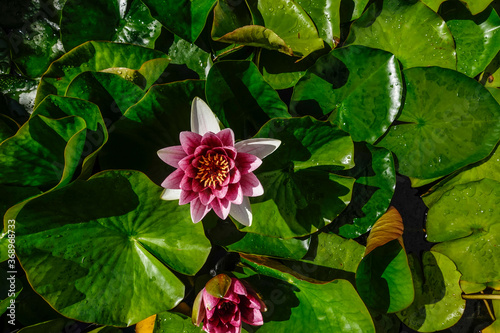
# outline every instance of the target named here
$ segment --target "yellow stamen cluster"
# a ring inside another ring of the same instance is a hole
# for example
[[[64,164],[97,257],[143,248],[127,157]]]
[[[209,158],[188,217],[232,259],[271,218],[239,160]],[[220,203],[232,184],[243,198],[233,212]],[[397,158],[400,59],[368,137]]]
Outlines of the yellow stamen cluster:
[[[197,174],[195,179],[199,179],[201,184],[205,187],[215,188],[215,186],[223,183],[227,176],[229,172],[229,164],[225,156],[217,154],[208,154],[201,157],[199,161],[198,170]]]

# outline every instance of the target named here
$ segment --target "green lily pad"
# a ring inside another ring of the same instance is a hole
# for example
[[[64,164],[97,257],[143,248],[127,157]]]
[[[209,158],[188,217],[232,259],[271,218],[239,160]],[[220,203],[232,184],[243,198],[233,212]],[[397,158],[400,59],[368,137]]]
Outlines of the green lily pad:
[[[82,321],[118,326],[129,326],[153,314],[177,305],[184,296],[184,286],[169,268],[184,274],[193,275],[202,267],[210,251],[210,243],[205,237],[202,225],[190,222],[189,206],[180,206],[176,203],[160,200],[162,189],[154,184],[142,173],[131,171],[112,171],[98,174],[86,181],[77,181],[61,189],[47,193],[27,203],[16,215],[7,217],[16,220],[16,234],[17,254],[33,288],[63,315]]]
[[[317,0],[311,1],[301,0],[297,0],[297,4],[301,6],[304,10],[311,18],[318,30],[319,36],[321,38],[332,47],[334,47],[338,44],[337,42],[340,38],[340,0]]]
[[[422,197],[425,204],[429,207],[442,197],[443,194],[453,188],[454,186],[480,180],[487,178],[495,180],[500,182],[500,151],[497,146],[492,154],[485,159],[465,167],[452,174],[434,186]]]
[[[157,151],[168,146],[179,145],[179,132],[190,130],[190,105],[195,96],[204,99],[204,81],[194,80],[185,81],[153,86],[139,102],[128,110],[122,118],[114,124],[108,143],[104,146],[99,156],[100,166],[104,169],[131,169],[145,172],[155,183],[160,184],[174,169],[166,164],[158,158]]]
[[[344,130],[350,133],[354,141],[365,141],[372,143],[385,133],[395,118],[401,105],[402,91],[402,81],[398,63],[394,56],[384,51],[372,49],[362,46],[351,46],[334,50],[319,59],[314,66],[308,70],[295,87],[291,102],[291,111],[303,115],[307,114],[319,117],[332,112],[330,119]]]
[[[278,94],[264,79],[260,73],[256,65],[248,61],[222,61],[215,64],[211,69],[207,78],[206,89],[207,101],[211,108],[225,127],[229,127],[233,129],[237,138],[246,138],[255,134],[264,123],[270,119],[280,117],[291,117],[288,113],[286,104],[281,100]]]
[[[213,228],[207,229],[207,234],[213,243],[224,247],[229,251],[283,258],[288,259],[294,259],[299,260],[308,252],[310,239],[300,239],[292,238],[286,239],[274,238],[252,233],[246,233],[238,231],[234,224],[229,221],[218,221]]]
[[[255,3],[249,2],[250,9],[255,17],[258,11],[258,16],[262,21],[258,23],[254,20],[254,24],[259,24],[270,30],[282,39],[291,50],[294,56],[304,57],[314,51],[324,47],[323,41],[320,37],[314,23],[308,15],[300,5],[292,1],[286,0],[260,0]]]
[[[144,96],[145,92],[138,86],[132,82],[122,78],[117,74],[101,72],[89,72],[82,72],[71,82],[66,91],[66,96],[83,99],[91,102],[97,105],[105,121],[107,126],[116,121],[125,113],[127,109],[139,101]]]
[[[382,2],[373,3],[357,21],[352,24],[350,33],[346,41],[346,45],[353,44],[377,48],[393,53],[401,62],[405,68],[421,66],[439,66],[445,68],[456,69],[455,51],[453,38],[442,18],[420,1],[385,0],[382,8]],[[415,26],[420,27],[415,30]]]
[[[256,138],[273,138],[281,140],[281,145],[274,153],[264,159],[263,163],[255,173],[263,185],[264,195],[250,199],[253,215],[253,224],[249,227],[237,225],[240,230],[273,237],[290,238],[308,235],[327,225],[346,207],[350,200],[354,179],[341,176],[333,172],[353,167],[353,144],[351,138],[345,133],[329,122],[321,122],[309,117],[285,119],[272,119],[257,133]]]
[[[139,0],[132,0],[130,4],[124,7],[121,0],[104,1],[100,0],[91,0],[83,2],[78,0],[66,0],[65,4],[62,11],[61,28],[61,38],[65,49],[70,50],[79,45],[90,40],[103,40],[134,44],[154,48],[155,41],[160,34],[161,24],[156,20],[152,18],[147,7]]]
[[[268,260],[262,260],[257,257],[245,256],[242,260],[244,264],[250,267],[245,269],[245,275],[236,274],[240,278],[244,278],[262,297],[267,307],[267,312],[263,313],[264,325],[257,330],[262,333],[271,332],[275,333],[312,331],[320,333],[333,332],[360,332],[367,333],[376,331],[368,311],[353,287],[348,281],[340,279],[327,283],[313,283],[295,276],[285,267],[273,264]]]
[[[461,317],[465,308],[465,301],[461,296],[462,292],[459,284],[460,274],[452,260],[442,254],[432,251],[428,252],[424,252],[422,260],[423,264],[423,270],[419,261],[415,256],[411,255],[409,257],[415,289],[415,300],[411,306],[397,314],[401,321],[409,327],[420,332],[431,332],[440,331],[455,325]]]
[[[143,0],[143,3],[149,8],[151,15],[170,31],[184,39],[190,42],[194,42],[201,33],[205,25],[207,19],[216,1],[217,0],[199,0],[195,3],[190,0],[184,0],[172,2],[166,2],[162,0]]]
[[[26,113],[32,113],[34,106],[34,100],[36,93],[38,84],[38,80],[30,79],[26,77],[10,75],[0,75],[0,92],[6,96],[12,99],[21,105]],[[9,114],[2,110],[1,112],[4,113],[14,119],[14,120],[19,121],[19,119],[16,119],[16,115],[19,116],[18,114]]]
[[[358,267],[356,274],[356,286],[359,293],[365,304],[369,307],[385,313],[393,313],[401,310],[407,307],[413,302],[414,296],[413,282],[405,250],[397,240],[393,240],[388,243],[376,248],[363,258]]]
[[[317,236],[317,241],[311,241],[309,253],[305,255],[303,261],[315,264],[315,265],[322,266],[345,271],[355,273],[359,264],[364,256],[365,247],[353,240],[349,239],[345,239],[335,234],[320,233]],[[313,256],[309,255],[313,253]]]
[[[473,16],[463,7],[457,7],[455,4],[451,17],[445,17],[447,26],[448,26],[454,38],[456,44],[457,58],[457,70],[471,77],[474,77],[484,71],[500,50],[500,18],[495,9],[490,7],[480,14]]]
[[[96,42],[92,41],[83,44],[67,53],[63,57],[52,63],[48,70],[43,76],[39,85],[35,101],[35,106],[39,104],[47,95],[52,94],[64,96],[68,86],[75,77],[79,74],[86,71],[100,71],[112,68],[118,68],[139,69],[146,61],[159,58],[167,58],[167,56],[161,52],[138,46],[105,42]],[[150,78],[151,84],[158,78]]]
[[[457,266],[462,275],[462,280],[478,284],[485,284],[500,280],[500,216],[498,207],[500,203],[500,182],[489,179],[485,179],[478,181],[458,185],[443,194],[443,196],[429,207],[426,228],[428,241],[441,243],[434,246],[433,250],[449,257]]]
[[[346,209],[341,213],[332,226],[340,236],[348,238],[356,238],[369,231],[377,219],[381,217],[387,210],[394,194],[396,183],[396,175],[392,153],[384,148],[378,148],[366,143],[355,143],[354,168],[341,173],[356,179],[353,189],[352,200]]]
[[[1,142],[15,134],[19,128],[19,127],[16,122],[7,116],[0,114],[0,142]]]
[[[187,41],[176,36],[174,36],[174,41],[168,50],[168,54],[171,59],[171,63],[185,66],[197,73],[200,79],[206,79],[208,73],[212,65],[211,55],[195,44]]]
[[[179,313],[171,312],[162,312],[157,315],[152,333],[180,333],[178,332],[187,333],[201,333],[205,332],[200,325],[200,327],[195,326],[192,322],[191,317],[186,316]],[[246,332],[243,329],[242,332]]]
[[[20,186],[32,186],[52,187],[59,183],[61,185],[68,182],[75,173],[84,147],[86,134],[86,123],[82,118],[73,116],[55,120],[41,115],[33,117],[12,137],[0,143],[0,183],[5,185]]]
[[[478,161],[489,155],[494,148],[500,136],[500,106],[486,89],[476,81],[456,71],[435,67],[428,68],[413,68],[404,71],[407,90],[404,107],[398,119],[402,123],[391,127],[385,137],[377,144],[394,152],[399,162],[399,172],[404,175],[421,179],[428,179],[444,176],[464,166]]]
[[[97,154],[108,139],[108,133],[106,129],[106,125],[98,108],[95,104],[80,99],[51,95],[42,101],[34,111],[32,116],[39,115],[55,119],[71,116],[78,116],[85,120],[87,130],[83,150],[81,154],[82,164],[82,177],[87,177],[91,174]],[[72,152],[66,152],[66,154],[72,154]],[[78,156],[72,157],[77,158]]]
[[[473,15],[479,14],[487,8],[489,4],[493,2],[493,0],[459,0],[464,3]]]
[[[375,223],[367,239],[367,243],[364,256],[359,265],[356,272],[356,283],[357,289],[361,297],[367,306],[382,313],[393,313],[401,310],[407,307],[413,302],[414,296],[413,282],[402,238],[403,230],[403,222],[400,214],[394,207],[390,207],[388,211]]]
[[[47,69],[52,62],[64,54],[65,50],[59,38],[59,28],[57,24],[46,19],[39,19],[35,16],[27,20],[23,28],[14,30],[9,38],[11,49],[12,59],[23,74],[32,78],[41,76]]]

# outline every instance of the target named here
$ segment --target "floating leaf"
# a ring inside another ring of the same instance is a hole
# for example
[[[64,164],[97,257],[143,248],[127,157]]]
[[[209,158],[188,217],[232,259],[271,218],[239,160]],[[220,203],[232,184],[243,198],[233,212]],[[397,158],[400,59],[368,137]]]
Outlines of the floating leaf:
[[[11,75],[0,75],[0,92],[18,103],[22,107],[25,114],[32,113],[34,105],[34,98],[36,94],[38,82],[37,80]],[[17,121],[20,121],[19,117],[23,115],[19,112],[15,112],[12,109],[10,115],[5,109],[1,112]]]
[[[311,18],[318,29],[319,36],[332,47],[335,47],[337,43],[336,41],[340,39],[340,0],[317,0],[311,1],[301,0],[297,0],[297,2]]]
[[[385,0],[382,8],[382,2],[373,3],[357,21],[352,24],[350,33],[346,41],[346,45],[351,44],[362,45],[374,48],[378,48],[392,53],[400,60],[405,68],[421,66],[438,66],[452,69],[456,69],[456,58],[453,38],[442,18],[421,2],[414,1]],[[420,27],[415,30],[415,26]]]
[[[237,29],[245,26],[252,25],[252,16],[245,1],[218,0],[214,10],[214,20],[211,31],[211,35],[214,40],[219,40],[224,38],[224,36],[231,33]]]
[[[217,0],[197,0],[196,3],[190,0],[183,0],[172,2],[166,2],[162,0],[143,0],[144,4],[149,8],[152,16],[163,24],[170,31],[184,39],[190,42],[194,42],[202,32],[209,14],[216,1]]]
[[[155,326],[153,333],[180,333],[178,332],[187,333],[201,333],[205,332],[202,327],[198,327],[193,324],[191,318],[187,316],[174,312],[163,312],[158,314],[156,319]],[[242,332],[246,332],[246,330],[242,329]]]
[[[409,257],[415,289],[415,300],[411,306],[397,314],[400,319],[409,327],[420,332],[431,332],[440,331],[450,327],[457,323],[464,311],[465,307],[465,301],[461,296],[462,292],[459,285],[460,274],[452,260],[442,254],[432,251],[424,252],[422,260],[423,264],[423,270],[416,256],[412,255]]]
[[[350,133],[354,141],[365,141],[373,143],[387,130],[399,111],[402,95],[402,81],[398,63],[394,56],[384,51],[372,49],[362,46],[349,46],[349,47],[333,50],[327,55],[322,57],[308,70],[295,87],[291,103],[291,111],[303,115],[308,114],[318,117],[332,112],[330,119],[344,130]]]
[[[257,330],[263,333],[271,332],[279,333],[311,330],[318,333],[329,332],[361,332],[366,333],[375,332],[372,320],[368,311],[353,287],[348,281],[339,279],[328,283],[318,284],[301,279],[287,271],[280,271],[281,265],[275,265],[272,261],[253,256],[244,256],[242,260],[244,264],[250,266],[252,270],[246,269],[246,280],[261,296],[266,304],[268,311],[263,313],[264,319],[264,325]],[[254,271],[260,274],[254,276]]]
[[[303,261],[309,262],[321,266],[342,270],[348,272],[355,272],[364,255],[365,247],[361,245],[353,240],[343,238],[335,234],[319,233],[317,236],[317,242],[312,240],[311,245],[310,252],[314,253],[314,257],[310,257],[308,253],[304,258]]]
[[[179,36],[174,36],[174,41],[168,50],[168,54],[171,59],[171,63],[185,66],[197,73],[200,79],[205,79],[212,65],[211,55],[196,45],[178,37]]]
[[[34,186],[52,187],[59,183],[63,185],[69,181],[76,171],[84,146],[86,134],[86,123],[82,118],[73,116],[55,120],[40,115],[32,117],[14,136],[0,143],[0,183],[7,185],[36,187]]]
[[[471,77],[474,77],[483,71],[494,58],[500,50],[500,18],[495,10],[491,7],[480,14],[473,16],[463,7],[457,7],[455,4],[451,17],[447,17],[446,23],[450,30],[454,38],[456,44],[457,58],[457,70]]]
[[[433,247],[433,251],[439,252],[449,257],[456,264],[458,269],[462,274],[462,280],[486,286],[488,282],[500,281],[500,222],[498,205],[500,204],[500,182],[489,179],[484,179],[479,181],[458,185],[443,194],[439,200],[429,206],[426,225],[427,239],[432,242],[443,242]]]
[[[206,89],[207,101],[210,106],[221,122],[227,127],[232,128],[237,138],[244,138],[254,135],[264,123],[270,119],[280,117],[290,117],[287,110],[287,106],[281,100],[277,92],[267,83],[259,72],[257,67],[251,62],[247,61],[223,61],[215,64],[211,69],[207,78]]]
[[[335,171],[352,167],[353,145],[349,136],[329,122],[321,122],[309,117],[271,120],[257,133],[256,137],[281,139],[281,145],[273,154],[267,157],[255,173],[264,187],[264,195],[251,199],[253,218],[253,224],[249,227],[237,225],[240,230],[275,237],[287,238],[304,236],[312,233],[330,223],[349,203],[354,179],[337,175]]]
[[[8,217],[16,220],[16,234],[17,254],[34,289],[62,314],[83,321],[108,325],[129,326],[165,309],[174,307],[184,296],[184,285],[165,265],[183,274],[194,275],[203,265],[210,250],[210,243],[205,237],[202,225],[191,222],[188,206],[180,206],[176,203],[160,200],[162,188],[154,184],[142,173],[130,171],[113,171],[97,174],[85,182],[77,181],[59,190],[50,192],[30,201],[14,216]]]
[[[388,211],[375,223],[367,239],[367,246],[365,252],[365,256],[360,263],[356,272],[356,285],[359,293],[365,303],[368,306],[381,312],[392,313],[399,311],[409,306],[413,302],[414,294],[412,277],[402,239],[403,229],[403,223],[400,214],[394,207],[390,207]]]
[[[149,60],[160,58],[167,58],[167,56],[161,52],[133,45],[120,44],[105,42],[96,42],[92,41],[83,44],[67,53],[52,64],[42,78],[37,93],[34,106],[38,105],[48,94],[64,95],[67,88],[71,81],[79,74],[86,71],[101,71],[106,69],[119,67],[140,70],[142,65]],[[146,80],[152,84],[157,78],[152,77]]]
[[[476,81],[456,71],[435,67],[428,68],[413,68],[404,71],[407,90],[404,107],[398,119],[401,123],[390,128],[387,134],[378,144],[394,152],[399,162],[399,172],[407,176],[423,179],[435,178],[446,175],[464,166],[478,161],[489,155],[494,148],[500,136],[500,107],[488,91]]]
[[[97,105],[105,121],[107,126],[116,121],[125,113],[127,109],[140,100],[144,96],[145,92],[138,86],[132,82],[122,78],[117,74],[101,72],[89,72],[82,72],[71,82],[66,91],[65,95],[71,97],[78,98],[89,101]]]
[[[136,324],[135,333],[152,333],[154,332],[156,317],[157,319],[157,315],[155,314],[141,321]]]
[[[62,11],[61,28],[61,38],[64,45],[65,49],[70,50],[79,45],[90,40],[104,40],[135,44],[152,48],[156,39],[160,34],[161,26],[159,22],[152,18],[147,7],[139,0],[132,0],[129,5],[123,6],[121,0],[88,0],[83,2],[78,0],[66,0]]]

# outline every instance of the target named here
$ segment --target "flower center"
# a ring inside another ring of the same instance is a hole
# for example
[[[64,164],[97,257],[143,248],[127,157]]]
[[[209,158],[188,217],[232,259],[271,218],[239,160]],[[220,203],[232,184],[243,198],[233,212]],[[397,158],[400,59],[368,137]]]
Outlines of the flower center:
[[[222,155],[210,153],[206,155],[201,157],[199,161],[198,170],[197,174],[195,179],[199,179],[201,184],[205,187],[215,188],[216,185],[221,185],[226,178],[229,172],[229,164],[226,157]]]

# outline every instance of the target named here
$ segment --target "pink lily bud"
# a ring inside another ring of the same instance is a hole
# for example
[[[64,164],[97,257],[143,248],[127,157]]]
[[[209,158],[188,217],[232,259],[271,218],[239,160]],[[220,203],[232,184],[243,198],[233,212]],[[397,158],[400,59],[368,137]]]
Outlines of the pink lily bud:
[[[267,310],[265,305],[258,295],[246,284],[238,279],[230,277],[224,274],[220,274],[210,280],[197,296],[194,303],[192,318],[194,324],[198,326],[203,322],[203,328],[206,332],[213,333],[240,333],[242,322],[255,326],[263,325],[263,321],[262,312]]]

